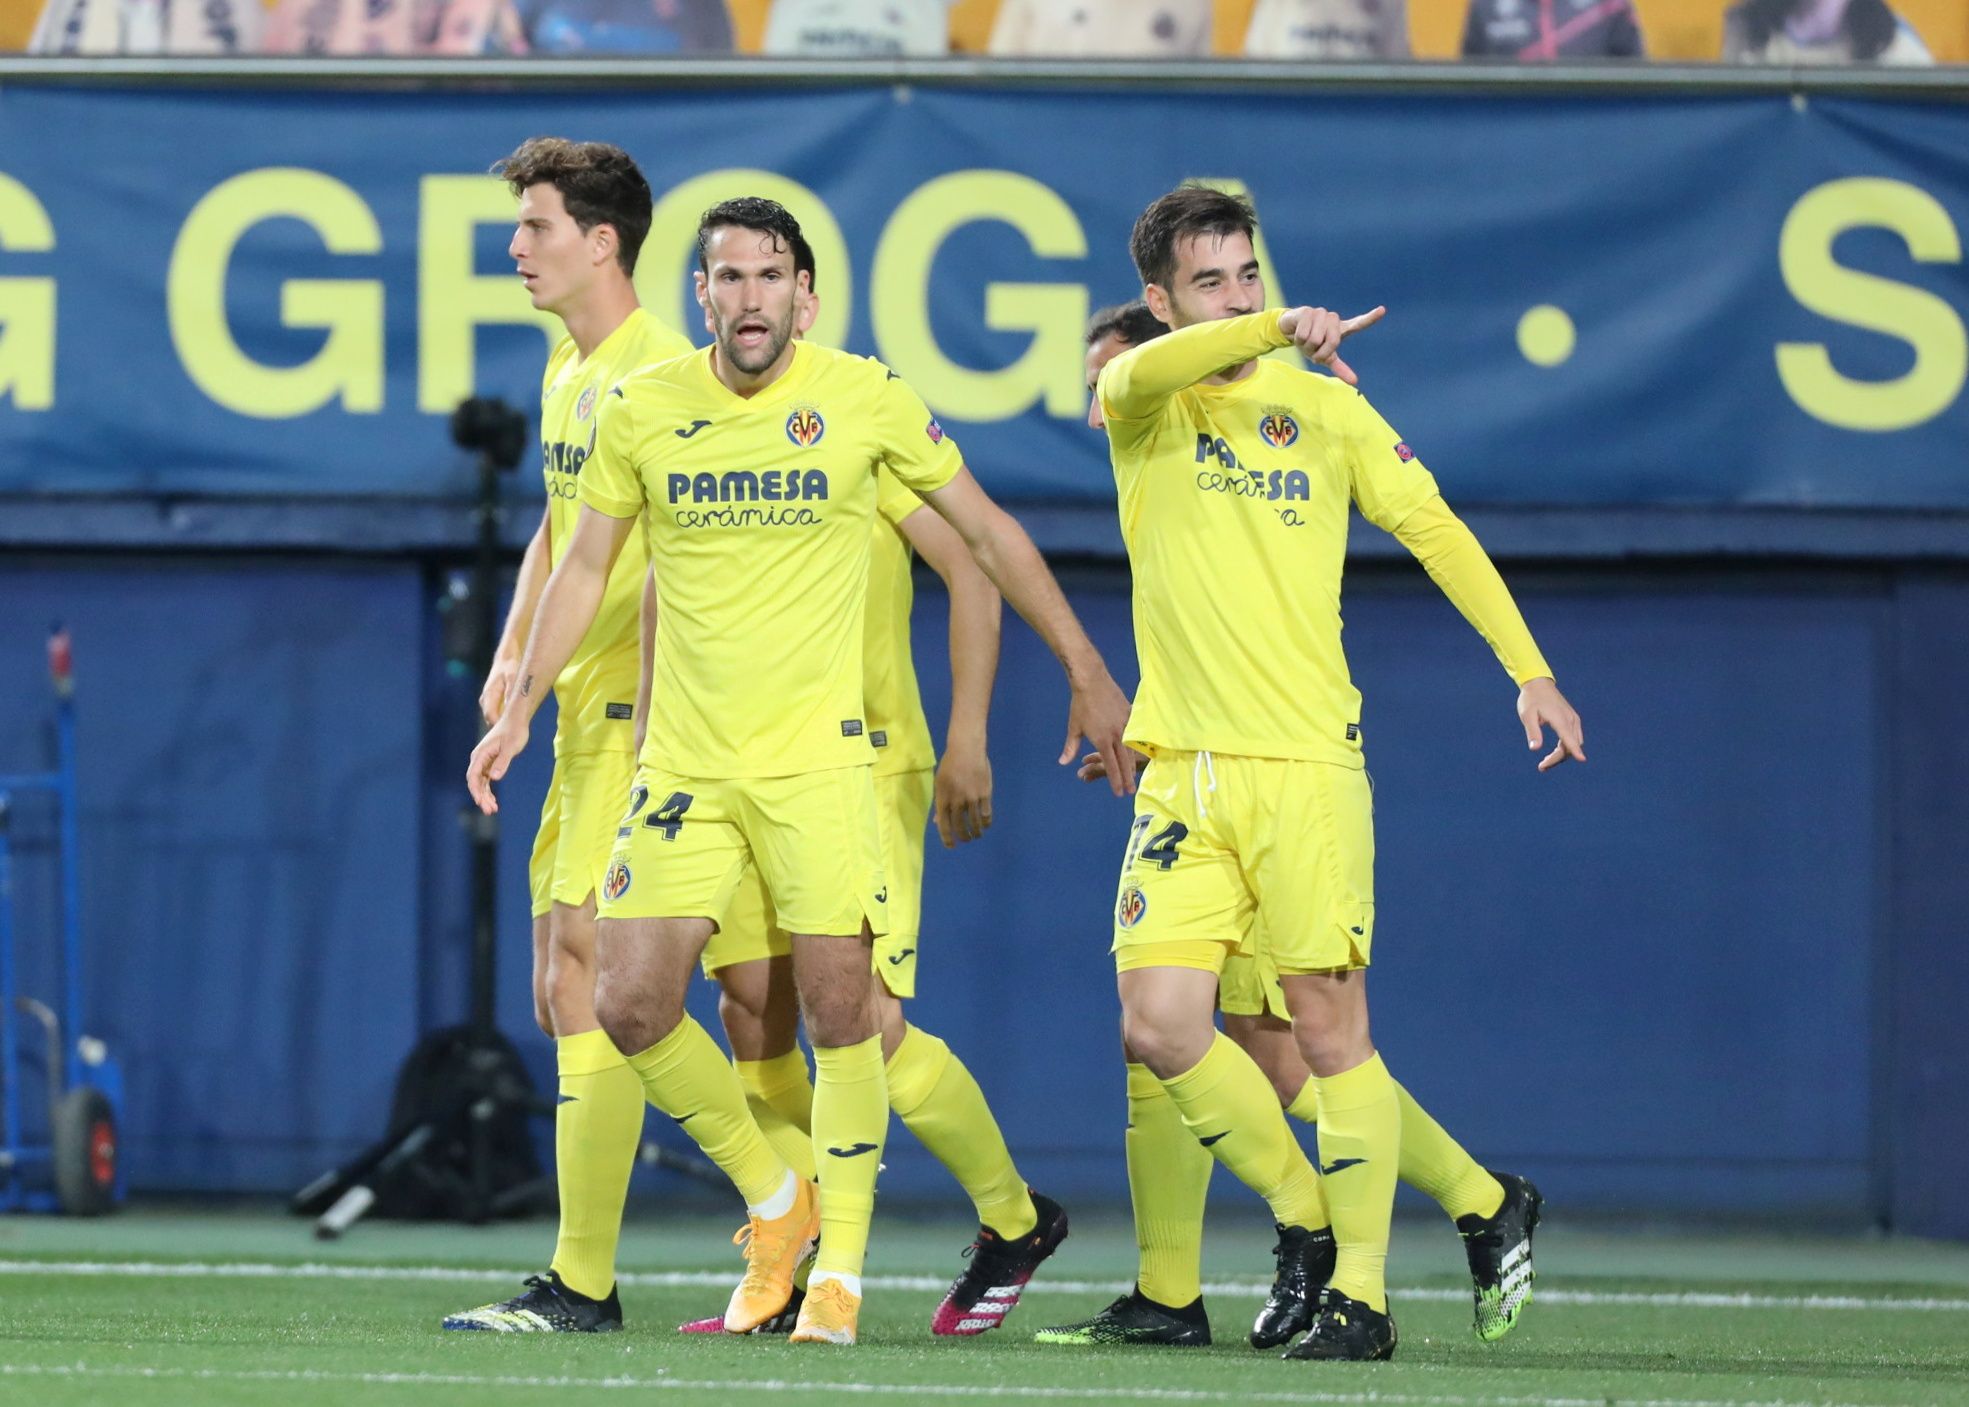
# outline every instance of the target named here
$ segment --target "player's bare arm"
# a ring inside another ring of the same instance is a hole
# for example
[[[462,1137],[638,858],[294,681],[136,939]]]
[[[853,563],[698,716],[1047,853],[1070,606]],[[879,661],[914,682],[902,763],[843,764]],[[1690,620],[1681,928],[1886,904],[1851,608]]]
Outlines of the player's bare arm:
[[[515,686],[501,715],[472,753],[466,780],[473,799],[486,815],[499,810],[491,785],[501,779],[527,743],[531,718],[582,641],[600,606],[611,569],[636,520],[632,518],[615,518],[584,505],[566,554],[550,576],[544,588]]]
[[[933,511],[917,510],[898,525],[914,550],[944,581],[950,597],[949,646],[952,692],[944,748],[936,773],[934,815],[940,838],[946,848],[981,837],[992,822],[992,776],[987,747],[988,715],[998,660],[1002,607],[1000,594],[980,569],[956,531]]]
[[[550,510],[543,510],[542,518],[525,551],[516,582],[515,593],[492,664],[478,700],[484,722],[494,724],[503,711],[508,694],[517,678],[524,648],[547,576],[550,571]]]
[[[926,501],[954,528],[984,572],[1025,621],[1044,639],[1064,667],[1072,693],[1067,736],[1058,760],[1062,766],[1072,762],[1082,737],[1108,760],[1110,785],[1117,796],[1133,792],[1133,770],[1122,767],[1123,738],[1130,710],[1129,701],[1112,678],[1102,658],[1071,609],[1041,555],[1018,523],[991,500],[967,469],[961,469],[950,482],[924,496]]]

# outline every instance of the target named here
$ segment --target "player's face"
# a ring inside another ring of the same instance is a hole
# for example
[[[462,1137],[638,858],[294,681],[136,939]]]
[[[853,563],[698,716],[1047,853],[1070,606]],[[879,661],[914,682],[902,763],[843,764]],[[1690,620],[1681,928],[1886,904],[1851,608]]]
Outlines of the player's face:
[[[772,234],[737,226],[723,226],[711,232],[706,249],[707,272],[697,274],[698,297],[707,314],[707,325],[725,360],[745,375],[755,376],[768,370],[781,358],[799,328],[798,321],[810,298],[805,277],[795,275],[793,252]]]
[[[521,195],[517,226],[508,250],[536,309],[559,312],[577,303],[594,281],[597,269],[612,256],[612,228],[601,224],[584,233],[566,209],[561,193],[552,184],[542,183],[527,187]]]
[[[1105,426],[1098,399],[1093,393],[1101,371],[1109,361],[1132,345],[1115,333],[1111,332],[1088,346],[1085,357],[1085,381],[1091,395],[1087,423],[1092,429],[1101,429]]]
[[[1175,249],[1175,265],[1168,288],[1150,287],[1147,292],[1152,311],[1173,328],[1249,314],[1264,309],[1266,300],[1264,283],[1250,238],[1242,233],[1219,235],[1205,233],[1178,240]]]

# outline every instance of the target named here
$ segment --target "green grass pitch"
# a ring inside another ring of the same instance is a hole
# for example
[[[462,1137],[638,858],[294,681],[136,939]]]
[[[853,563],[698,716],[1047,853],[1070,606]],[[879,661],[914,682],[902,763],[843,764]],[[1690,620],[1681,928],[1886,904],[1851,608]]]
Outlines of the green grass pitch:
[[[979,1339],[933,1340],[927,1319],[970,1234],[960,1219],[878,1218],[860,1346],[849,1351],[752,1339],[680,1338],[675,1324],[719,1309],[738,1268],[727,1221],[636,1213],[624,1239],[626,1333],[582,1338],[440,1333],[441,1314],[511,1292],[511,1272],[537,1267],[552,1247],[550,1222],[483,1228],[366,1224],[332,1246],[313,1242],[305,1224],[266,1214],[141,1210],[94,1222],[0,1219],[0,1404],[162,1404],[399,1404],[422,1407],[634,1402],[835,1404],[884,1402],[1321,1403],[1387,1407],[1602,1407],[1607,1404],[1809,1407],[1969,1404],[1969,1247],[1819,1236],[1618,1233],[1581,1229],[1557,1214],[1538,1237],[1538,1296],[1517,1333],[1494,1347],[1475,1340],[1455,1236],[1442,1220],[1402,1222],[1391,1265],[1402,1348],[1392,1365],[1289,1364],[1249,1350],[1242,1338],[1269,1274],[1269,1238],[1252,1218],[1214,1214],[1205,1259],[1215,1343],[1209,1350],[1080,1350],[1032,1345],[1032,1330],[1096,1310],[1132,1271],[1133,1245],[1125,1223],[1085,1219],[1003,1329]]]

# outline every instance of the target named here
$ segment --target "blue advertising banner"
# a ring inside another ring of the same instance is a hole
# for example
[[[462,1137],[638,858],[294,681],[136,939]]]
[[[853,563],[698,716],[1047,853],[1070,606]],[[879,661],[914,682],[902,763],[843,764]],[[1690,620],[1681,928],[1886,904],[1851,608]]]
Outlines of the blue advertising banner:
[[[617,141],[641,160],[660,199],[638,280],[649,307],[702,342],[688,279],[697,212],[742,191],[781,197],[803,218],[819,252],[820,340],[881,356],[923,393],[988,486],[1009,500],[1099,504],[1112,484],[1086,429],[1079,335],[1088,310],[1138,292],[1125,243],[1139,208],[1186,177],[1238,184],[1257,201],[1272,301],[1391,311],[1348,352],[1366,391],[1462,504],[1969,507],[1968,290],[1960,234],[1969,216],[1969,106],[1804,97],[1373,96],[875,87],[570,94],[10,87],[0,91],[0,492],[425,497],[465,487],[443,417],[467,393],[534,398],[552,321],[532,312],[504,254],[514,204],[485,167],[531,134]]]

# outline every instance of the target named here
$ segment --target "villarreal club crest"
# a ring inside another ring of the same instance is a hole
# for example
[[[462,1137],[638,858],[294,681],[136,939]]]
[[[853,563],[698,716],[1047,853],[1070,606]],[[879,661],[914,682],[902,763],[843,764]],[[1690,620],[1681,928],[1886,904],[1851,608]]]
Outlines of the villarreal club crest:
[[[825,432],[824,419],[816,408],[802,405],[793,409],[787,419],[785,429],[789,441],[802,448],[810,448],[821,440]]]
[[[1262,414],[1258,426],[1260,434],[1267,445],[1274,449],[1285,449],[1294,444],[1299,437],[1300,430],[1295,418],[1283,409],[1267,408]]]

